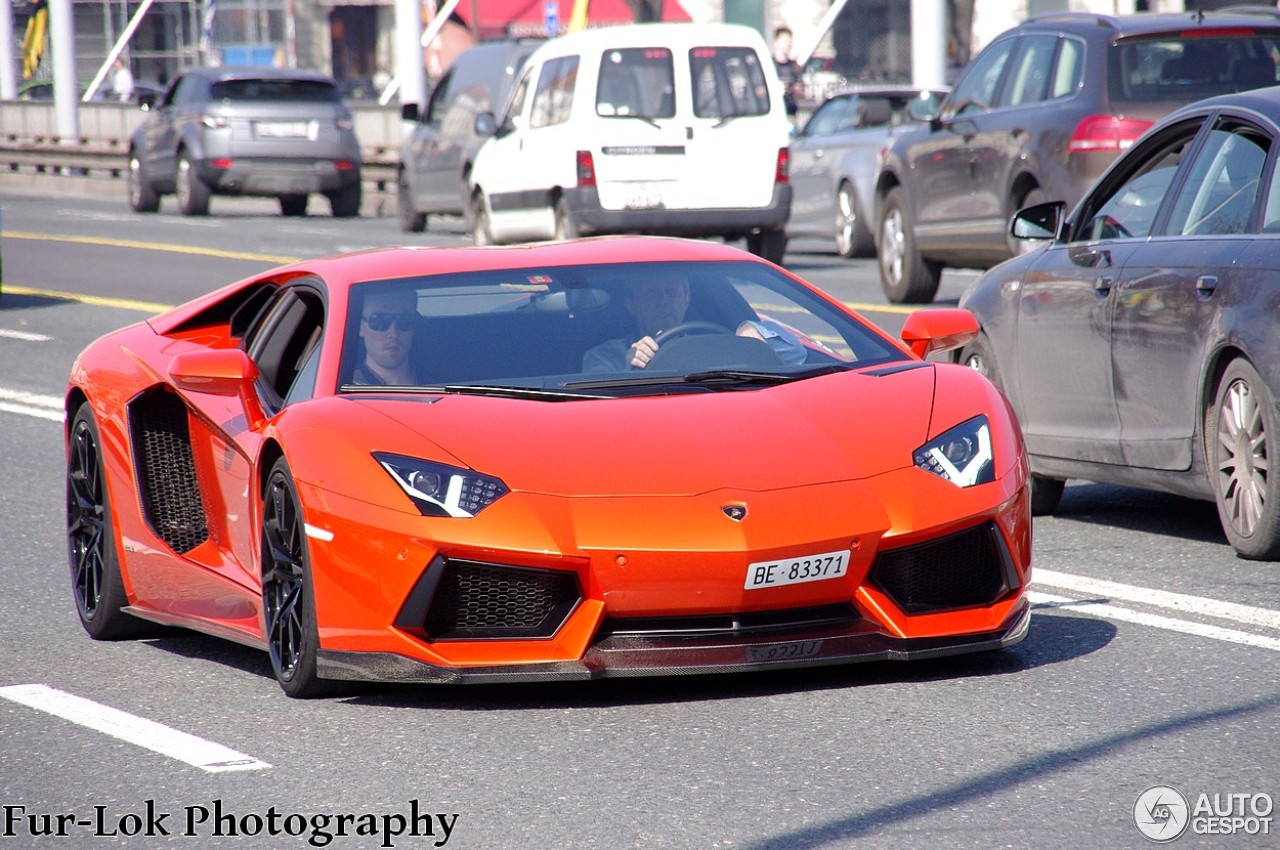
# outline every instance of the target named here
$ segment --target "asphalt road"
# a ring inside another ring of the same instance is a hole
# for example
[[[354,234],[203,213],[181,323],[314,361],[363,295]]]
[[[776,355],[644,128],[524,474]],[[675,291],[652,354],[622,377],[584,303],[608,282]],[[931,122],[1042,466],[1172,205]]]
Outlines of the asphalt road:
[[[1226,545],[1211,504],[1073,481],[1058,515],[1035,523],[1035,613],[1027,640],[1000,653],[915,664],[886,663],[767,675],[456,688],[380,687],[332,701],[291,702],[274,683],[265,654],[187,632],[143,642],[95,643],[77,625],[66,568],[61,427],[56,407],[74,354],[95,336],[286,259],[391,243],[465,243],[460,221],[433,221],[426,235],[401,235],[393,218],[284,220],[269,202],[215,200],[210,219],[132,215],[121,200],[0,196],[4,295],[0,297],[0,697],[0,847],[474,848],[610,848],[801,850],[808,848],[1119,848],[1148,846],[1135,821],[1135,803],[1154,785],[1182,793],[1191,825],[1176,847],[1273,848],[1271,801],[1280,796],[1280,683],[1280,565],[1242,561]],[[871,261],[841,261],[826,245],[794,245],[786,264],[892,331],[905,313],[884,303]],[[1175,795],[1161,789],[1141,799],[1140,818],[1157,829]],[[940,298],[954,301],[973,274],[948,272]]]

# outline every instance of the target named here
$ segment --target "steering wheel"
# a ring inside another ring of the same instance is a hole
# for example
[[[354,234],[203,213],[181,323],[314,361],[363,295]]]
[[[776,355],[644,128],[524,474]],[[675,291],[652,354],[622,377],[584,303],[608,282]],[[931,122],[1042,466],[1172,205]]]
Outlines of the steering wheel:
[[[729,330],[723,326],[709,321],[685,321],[660,331],[655,339],[664,343],[684,336],[698,334],[731,334]]]

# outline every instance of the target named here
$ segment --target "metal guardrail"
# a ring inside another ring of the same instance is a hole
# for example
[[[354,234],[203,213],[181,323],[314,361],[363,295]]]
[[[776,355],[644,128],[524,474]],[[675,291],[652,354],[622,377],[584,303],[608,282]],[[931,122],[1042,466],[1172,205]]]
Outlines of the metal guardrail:
[[[145,113],[134,105],[111,103],[81,103],[78,107],[79,136],[73,140],[59,136],[53,104],[40,101],[2,101],[0,105],[0,182],[7,176],[65,177],[86,178],[96,183],[124,179],[129,137],[145,118]],[[351,109],[363,152],[362,173],[367,192],[394,194],[402,127],[398,107],[353,105]],[[123,195],[123,185],[117,189]]]

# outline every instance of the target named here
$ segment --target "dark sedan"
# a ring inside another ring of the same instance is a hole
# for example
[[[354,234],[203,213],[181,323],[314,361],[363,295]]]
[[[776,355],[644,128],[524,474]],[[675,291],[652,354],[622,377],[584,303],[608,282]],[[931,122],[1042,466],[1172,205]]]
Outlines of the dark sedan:
[[[979,316],[984,334],[961,351],[960,358],[1001,384],[1022,422],[1034,474],[1034,510],[1052,512],[1068,477],[1150,488],[1215,501],[1229,542],[1243,558],[1280,559],[1280,474],[1271,475],[1272,460],[1280,456],[1280,335],[1275,331],[1280,295],[1280,86],[1212,98],[1175,112],[1152,128],[1101,177],[1068,219],[1064,203],[1044,204],[1021,211],[1012,221],[1013,236],[1046,238],[1048,245],[991,269],[967,291],[959,303]]]

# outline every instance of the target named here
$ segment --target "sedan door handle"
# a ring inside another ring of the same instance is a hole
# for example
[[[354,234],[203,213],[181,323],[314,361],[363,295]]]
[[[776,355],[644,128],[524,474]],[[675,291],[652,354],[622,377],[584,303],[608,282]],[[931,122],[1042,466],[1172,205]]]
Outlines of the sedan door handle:
[[[1101,276],[1095,282],[1095,290],[1099,295],[1104,295],[1109,293],[1114,283],[1115,278],[1112,276]]]
[[[1218,278],[1213,275],[1202,275],[1197,278],[1196,285],[1197,293],[1205,296],[1212,295],[1218,284]]]

